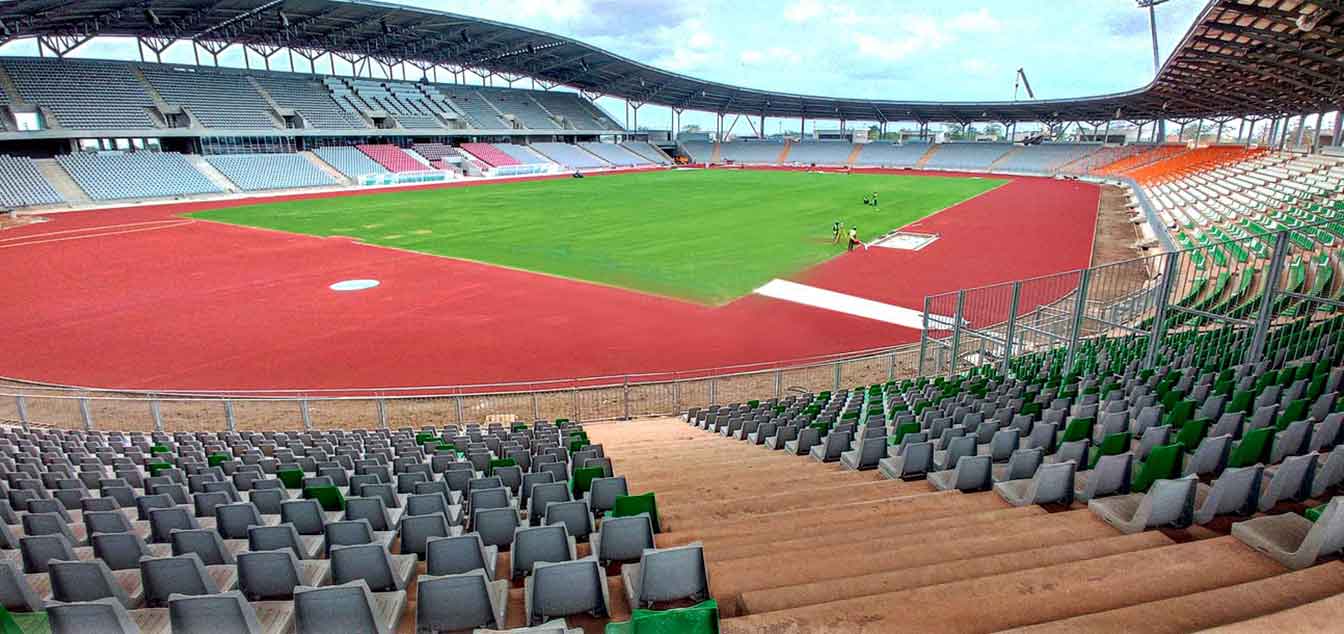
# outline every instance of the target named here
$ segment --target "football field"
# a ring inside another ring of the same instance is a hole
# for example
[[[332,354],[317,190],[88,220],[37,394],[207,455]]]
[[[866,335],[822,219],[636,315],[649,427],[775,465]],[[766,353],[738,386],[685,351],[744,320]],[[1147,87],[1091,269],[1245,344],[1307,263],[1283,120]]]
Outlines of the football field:
[[[832,222],[858,227],[860,239],[868,240],[1003,184],[1003,179],[935,176],[807,173],[786,171],[679,170],[574,179],[559,179],[371,194],[362,196],[291,201],[218,209],[193,214],[201,219],[321,236],[348,236],[372,244],[510,267],[716,305],[740,297],[774,278],[789,276],[846,251],[844,242],[832,245]],[[862,205],[864,196],[878,194],[879,207]]]

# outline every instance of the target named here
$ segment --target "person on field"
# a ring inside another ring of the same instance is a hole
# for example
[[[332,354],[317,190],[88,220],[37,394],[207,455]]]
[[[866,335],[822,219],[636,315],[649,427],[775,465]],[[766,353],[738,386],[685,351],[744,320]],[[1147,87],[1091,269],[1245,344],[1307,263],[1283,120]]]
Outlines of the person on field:
[[[858,238],[857,227],[853,226],[850,230],[848,236],[848,251],[853,251],[856,245],[862,246],[866,251],[869,247]]]
[[[843,229],[843,222],[839,220],[833,223],[833,237],[832,244],[838,244],[839,239]]]
[[[871,204],[871,200],[869,196],[865,195],[863,202],[864,206],[868,206]]]
[[[871,204],[874,208],[878,206],[878,195],[875,191],[872,195],[871,200]]]

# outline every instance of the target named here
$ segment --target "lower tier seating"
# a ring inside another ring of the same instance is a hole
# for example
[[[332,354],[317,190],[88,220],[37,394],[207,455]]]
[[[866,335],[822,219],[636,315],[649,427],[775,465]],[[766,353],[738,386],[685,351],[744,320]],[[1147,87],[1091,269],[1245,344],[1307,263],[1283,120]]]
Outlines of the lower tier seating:
[[[207,155],[206,160],[243,191],[253,191],[328,186],[337,185],[336,181],[301,155],[294,154],[243,154],[239,155]]]
[[[106,200],[174,196],[195,194],[214,193],[223,191],[199,171],[182,155],[170,152],[135,152],[131,153],[77,153],[59,156],[57,160],[85,193],[95,200]]]

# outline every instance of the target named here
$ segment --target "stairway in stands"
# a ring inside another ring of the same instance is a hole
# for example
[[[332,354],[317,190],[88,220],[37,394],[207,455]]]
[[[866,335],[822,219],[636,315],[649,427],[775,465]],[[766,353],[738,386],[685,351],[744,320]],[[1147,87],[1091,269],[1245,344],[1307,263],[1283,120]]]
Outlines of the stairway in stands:
[[[1130,630],[1184,632],[1254,620],[1233,631],[1268,631],[1297,615],[1314,615],[1320,623],[1336,624],[1344,610],[1344,601],[1333,596],[1344,591],[1344,562],[1331,562],[1293,573],[1227,535],[1199,527],[1123,535],[1077,502],[1070,508],[1012,507],[994,493],[937,492],[925,481],[887,481],[874,471],[858,472],[723,437],[674,420],[588,426],[589,435],[616,461],[632,492],[655,491],[663,528],[656,545],[666,547],[698,541],[704,543],[712,594],[720,606],[723,634],[930,632],[989,632],[1012,629],[1061,632]]]
[[[915,162],[914,169],[924,169],[926,165],[931,159],[941,145],[936,143],[930,143],[928,150]]]
[[[58,193],[67,201],[74,203],[86,203],[91,201],[90,197],[83,191],[64,168],[55,159],[38,159],[33,162],[42,176],[52,187]]]

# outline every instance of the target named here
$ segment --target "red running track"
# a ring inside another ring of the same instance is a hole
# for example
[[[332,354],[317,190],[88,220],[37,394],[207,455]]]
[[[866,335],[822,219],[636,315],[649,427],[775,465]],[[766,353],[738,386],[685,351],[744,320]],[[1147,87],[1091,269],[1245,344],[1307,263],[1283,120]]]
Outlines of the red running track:
[[[721,307],[710,307],[603,286],[447,258],[416,254],[334,238],[322,238],[180,219],[179,214],[199,209],[256,202],[232,200],[51,215],[51,221],[0,232],[0,261],[5,281],[0,316],[8,328],[0,343],[0,375],[50,383],[132,389],[178,390],[345,389],[503,382],[693,369],[785,360],[917,341],[917,330],[751,295]],[[912,230],[941,233],[940,240],[916,253],[877,248],[843,255],[798,276],[798,281],[917,309],[927,294],[1087,266],[1099,192],[1092,184],[1017,177],[1012,182],[913,225]],[[380,279],[377,289],[353,293],[332,293],[327,285],[351,277]]]

